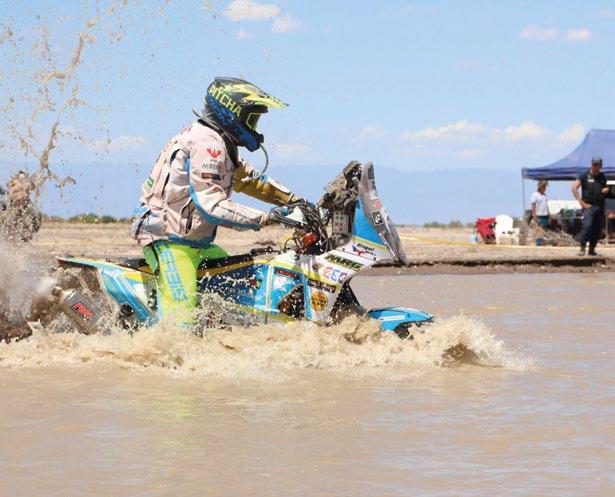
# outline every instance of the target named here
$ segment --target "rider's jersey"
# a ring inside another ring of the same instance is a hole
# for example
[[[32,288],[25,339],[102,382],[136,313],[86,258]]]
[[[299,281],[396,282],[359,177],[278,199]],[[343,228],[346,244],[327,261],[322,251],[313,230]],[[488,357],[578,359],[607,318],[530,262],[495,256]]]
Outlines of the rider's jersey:
[[[283,186],[264,176],[253,178],[256,169],[240,158],[234,163],[220,134],[199,122],[195,122],[169,141],[160,154],[149,176],[142,186],[141,206],[137,211],[131,230],[132,236],[143,246],[162,239],[197,247],[207,247],[213,242],[218,225],[239,229],[258,229],[266,216],[264,212],[235,203],[230,198],[232,189],[270,203],[283,204],[289,200],[291,192]]]

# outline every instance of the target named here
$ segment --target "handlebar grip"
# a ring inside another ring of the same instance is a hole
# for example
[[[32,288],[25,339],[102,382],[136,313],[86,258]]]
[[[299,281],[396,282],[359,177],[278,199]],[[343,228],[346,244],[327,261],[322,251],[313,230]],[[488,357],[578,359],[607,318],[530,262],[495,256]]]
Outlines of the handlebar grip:
[[[301,226],[304,224],[288,217],[291,212],[287,206],[274,207],[270,212],[271,219],[281,224],[291,227],[296,227]]]

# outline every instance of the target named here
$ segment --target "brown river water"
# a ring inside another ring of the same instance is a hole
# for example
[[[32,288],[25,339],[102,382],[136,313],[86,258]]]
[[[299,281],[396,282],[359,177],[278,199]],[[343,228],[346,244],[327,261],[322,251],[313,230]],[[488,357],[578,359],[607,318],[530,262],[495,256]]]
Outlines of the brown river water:
[[[163,326],[131,336],[117,332],[102,336],[36,334],[30,340],[0,346],[0,496],[345,496],[615,496],[615,367],[613,363],[615,273],[585,274],[362,277],[353,283],[360,300],[369,306],[409,305],[436,313],[437,321],[412,343],[379,334],[373,326],[352,320],[327,330],[308,325],[213,332],[201,339]],[[442,365],[441,352],[460,341],[476,353],[479,364]]]

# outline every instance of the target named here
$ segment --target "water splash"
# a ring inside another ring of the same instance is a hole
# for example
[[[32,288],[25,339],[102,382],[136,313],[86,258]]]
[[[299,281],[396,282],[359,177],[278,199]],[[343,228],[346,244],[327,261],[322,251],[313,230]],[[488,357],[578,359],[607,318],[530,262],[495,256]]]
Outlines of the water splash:
[[[206,377],[236,380],[247,379],[262,379],[268,381],[284,381],[298,371],[316,369],[344,376],[412,375],[451,364],[443,357],[447,349],[461,343],[474,353],[475,364],[517,370],[526,368],[528,363],[510,353],[483,323],[461,316],[438,321],[427,327],[426,333],[417,336],[414,341],[403,341],[393,334],[381,332],[376,322],[350,318],[338,325],[324,328],[305,321],[282,326],[276,325],[211,330],[201,338],[164,323],[152,328],[140,330],[133,335],[114,329],[107,335],[87,336],[75,333],[35,333],[30,339],[0,347],[0,366],[16,368],[31,367],[68,366],[73,367],[85,364],[104,364],[118,366],[132,370],[181,377]]]
[[[88,46],[102,42],[119,43],[124,33],[122,26],[123,12],[130,2],[124,0],[120,3],[112,0],[107,2],[96,2],[96,16],[84,20],[74,39],[72,50],[65,51],[66,37],[64,30],[53,37],[47,28],[48,20],[43,13],[38,13],[37,17],[23,34],[8,21],[0,25],[0,55],[14,70],[0,79],[6,95],[5,101],[0,103],[6,137],[11,139],[13,143],[3,145],[12,149],[20,148],[24,155],[34,157],[38,163],[38,168],[33,175],[38,200],[46,183],[51,182],[60,187],[75,183],[74,178],[58,176],[51,165],[51,156],[60,138],[66,137],[83,142],[88,142],[79,132],[63,127],[63,123],[70,118],[74,119],[78,108],[97,109],[80,96],[82,91],[79,70],[84,62]],[[72,12],[76,17],[87,16],[89,6],[83,5],[84,12]],[[31,42],[30,50],[26,45]]]
[[[33,297],[36,293],[40,281],[32,277],[33,266],[30,257],[23,252],[5,243],[0,240],[0,252],[2,256],[2,261],[0,265],[0,329],[3,323],[19,322],[23,323],[24,318],[29,314]]]

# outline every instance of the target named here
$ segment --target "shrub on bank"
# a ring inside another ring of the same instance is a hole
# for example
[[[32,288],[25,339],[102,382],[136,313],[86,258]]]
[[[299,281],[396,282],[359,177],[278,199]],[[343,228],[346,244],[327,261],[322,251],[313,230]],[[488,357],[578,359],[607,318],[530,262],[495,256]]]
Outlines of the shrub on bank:
[[[48,222],[61,223],[65,222],[72,223],[98,224],[127,223],[131,223],[131,218],[127,217],[121,217],[117,218],[107,214],[99,215],[92,213],[85,213],[65,218],[55,215],[42,214],[42,222]]]
[[[52,215],[42,214],[41,216],[41,220],[43,223],[52,222],[65,222],[65,219],[61,217],[56,215]]]
[[[459,220],[453,220],[446,224],[435,221],[428,222],[423,224],[423,228],[451,229],[460,229],[466,227],[464,223]]]

